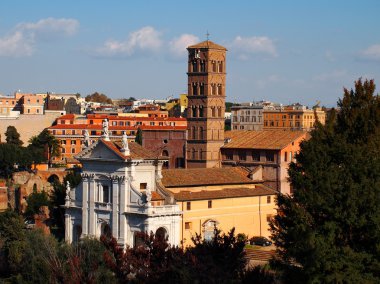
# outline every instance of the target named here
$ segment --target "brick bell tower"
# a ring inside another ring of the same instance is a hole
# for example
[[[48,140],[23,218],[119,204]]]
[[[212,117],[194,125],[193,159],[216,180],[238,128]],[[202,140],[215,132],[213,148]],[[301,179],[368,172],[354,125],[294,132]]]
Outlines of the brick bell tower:
[[[226,48],[207,40],[198,44],[187,47],[189,53],[188,58],[188,98],[187,119],[188,123],[187,156],[187,168],[207,168],[220,167],[221,163],[220,158],[220,148],[224,142],[224,130],[225,122],[224,118],[225,108],[226,58]]]

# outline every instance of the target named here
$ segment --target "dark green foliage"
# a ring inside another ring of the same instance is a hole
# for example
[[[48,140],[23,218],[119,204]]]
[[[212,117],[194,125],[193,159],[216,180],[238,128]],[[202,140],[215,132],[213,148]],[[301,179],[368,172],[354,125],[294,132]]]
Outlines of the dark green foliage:
[[[215,227],[213,239],[210,241],[204,240],[198,233],[192,240],[195,247],[188,248],[187,251],[195,259],[192,269],[192,277],[197,281],[204,283],[230,283],[240,278],[246,265],[245,253],[244,251],[245,241],[238,241],[235,235],[235,231],[234,227],[228,234],[223,234]]]
[[[49,207],[50,215],[50,229],[52,234],[59,240],[63,240],[64,236],[65,228],[65,210],[62,206],[65,204],[66,190],[66,186],[67,180],[70,184],[70,187],[73,188],[79,185],[81,181],[81,176],[79,172],[73,170],[65,176],[63,184],[57,180],[53,181],[52,186],[53,184],[53,190],[50,195],[50,203]]]
[[[230,102],[226,102],[225,105],[225,111],[227,112],[231,112],[231,107],[233,106],[237,106],[241,104],[238,104]]]
[[[5,134],[6,138],[6,142],[9,144],[12,144],[20,146],[24,143],[20,140],[20,135],[17,131],[17,129],[13,126],[8,126],[6,131]]]
[[[380,283],[380,126],[380,98],[374,94],[375,86],[373,81],[364,81],[358,80],[355,84],[355,90],[345,90],[343,99],[338,102],[339,112],[330,116],[330,120],[325,126],[319,125],[317,129],[311,133],[311,140],[302,143],[300,152],[296,157],[298,163],[292,163],[289,170],[290,180],[294,188],[294,197],[279,195],[277,200],[279,211],[272,224],[273,236],[280,258],[274,263],[283,270],[285,280],[292,283]]]
[[[15,170],[19,170],[30,169],[33,159],[32,154],[26,148],[13,144],[3,143],[5,144],[0,144],[0,176],[9,178]]]
[[[33,218],[34,215],[37,214],[41,213],[41,207],[50,205],[49,204],[49,199],[48,195],[45,191],[39,192],[36,191],[38,190],[34,188],[32,193],[28,196],[26,200],[27,202],[27,207],[25,211],[25,216],[29,218]]]
[[[142,136],[142,132],[141,128],[138,128],[135,138],[135,142],[141,145],[142,145],[142,141],[143,143],[142,138],[143,140]]]
[[[86,96],[85,99],[86,102],[96,102],[106,104],[113,104],[112,99],[108,98],[106,95],[101,93],[96,92],[94,93]]]
[[[193,283],[191,274],[190,273],[191,259],[185,254],[181,248],[170,246],[165,239],[159,238],[152,233],[149,235],[141,233],[140,237],[143,241],[142,245],[134,248],[127,247],[126,250],[121,249],[114,238],[109,239],[105,237],[101,239],[108,251],[104,256],[105,263],[115,274],[118,279],[119,283]]]
[[[34,136],[29,140],[30,144],[28,147],[33,154],[36,163],[43,161],[48,161],[50,166],[53,157],[58,157],[60,154],[60,148],[59,141],[47,130],[49,129],[44,129],[38,136]],[[44,157],[46,153],[47,157]]]
[[[7,210],[7,211],[0,213],[0,275],[6,277],[16,273],[19,271],[19,267],[21,263],[23,258],[23,254],[26,246],[25,241],[25,237],[23,218],[13,211]]]

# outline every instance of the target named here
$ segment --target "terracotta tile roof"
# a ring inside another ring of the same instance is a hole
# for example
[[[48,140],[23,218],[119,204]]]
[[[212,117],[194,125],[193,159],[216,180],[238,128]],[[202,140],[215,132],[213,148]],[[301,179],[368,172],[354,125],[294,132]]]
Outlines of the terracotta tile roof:
[[[216,199],[231,198],[247,197],[258,196],[275,195],[276,193],[275,191],[269,188],[262,185],[257,185],[256,188],[248,188],[244,187],[238,188],[230,188],[219,190],[213,190],[191,191],[182,191],[178,193],[173,192],[174,198],[178,201],[204,200]]]
[[[97,130],[101,130],[103,129],[101,124],[59,124],[50,127],[47,129],[82,129]],[[109,130],[135,130],[139,127],[135,126],[109,126]]]
[[[143,130],[186,130],[187,128],[187,126],[157,126],[141,125],[143,126],[138,126]]]
[[[152,194],[152,201],[157,201],[166,199],[162,196],[162,195],[155,191],[153,191]]]
[[[122,144],[120,140],[112,141],[105,141],[104,139],[100,139],[102,143],[104,143],[107,147],[113,151],[119,156],[124,159],[153,159],[160,158],[151,151],[132,141],[129,141],[128,146],[129,146],[130,154],[129,156],[125,156],[120,150],[122,148]]]
[[[141,121],[186,121],[186,118],[180,117],[152,117],[128,116],[105,115],[90,114],[88,114],[86,119],[103,119],[107,118],[111,121],[118,120],[122,120]]]
[[[300,131],[280,130],[246,131],[225,131],[225,139],[231,139],[230,142],[224,144],[223,148],[259,149],[267,149],[280,150],[284,148],[291,143],[297,139],[302,138],[306,138],[306,132]]]
[[[64,119],[74,119],[75,117],[75,115],[73,114],[67,114],[62,116],[61,116],[57,118],[57,120]]]
[[[200,43],[193,45],[187,47],[190,48],[207,48],[214,49],[227,50],[226,48],[211,41],[207,40]]]
[[[211,185],[238,184],[251,184],[255,182],[248,177],[248,172],[240,167],[235,167],[231,168],[211,168],[189,169],[171,169],[162,171],[163,178],[162,179],[162,184],[166,187],[179,187],[188,186]]]

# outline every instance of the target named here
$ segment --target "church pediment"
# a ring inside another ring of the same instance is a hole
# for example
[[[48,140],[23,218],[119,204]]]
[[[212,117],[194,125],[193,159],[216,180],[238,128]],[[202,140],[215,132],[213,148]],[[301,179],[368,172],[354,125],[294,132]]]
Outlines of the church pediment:
[[[93,159],[110,160],[114,160],[123,161],[124,159],[116,152],[115,151],[100,140],[99,140],[85,149],[76,156],[77,160],[84,159]]]

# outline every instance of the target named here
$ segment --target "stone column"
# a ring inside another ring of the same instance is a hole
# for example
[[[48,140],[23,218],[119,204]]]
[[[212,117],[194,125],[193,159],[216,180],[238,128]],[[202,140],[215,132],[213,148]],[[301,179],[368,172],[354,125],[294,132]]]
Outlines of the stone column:
[[[111,190],[112,194],[111,198],[112,206],[112,214],[111,218],[112,230],[112,234],[117,240],[119,236],[118,220],[119,218],[118,211],[118,201],[119,181],[119,177],[115,177],[117,176],[113,177],[112,178],[112,188]]]
[[[89,200],[89,195],[88,191],[89,187],[89,181],[88,177],[83,177],[82,186],[82,231],[83,235],[86,236],[88,235],[88,214],[89,208],[88,210]]]
[[[94,178],[92,177],[89,182],[89,194],[88,192],[89,198],[89,226],[88,235],[91,236],[95,236],[95,227],[96,223],[95,216],[95,199],[96,183]]]
[[[124,177],[121,181],[119,188],[119,194],[120,192],[119,201],[119,209],[118,213],[119,223],[120,228],[119,229],[120,232],[118,242],[123,244],[124,245],[125,244],[125,240],[128,238],[127,234],[126,217],[124,213],[126,212],[126,207],[128,203],[128,195],[130,183],[130,178],[124,179]]]
[[[72,225],[71,218],[70,214],[66,213],[65,216],[65,241],[69,243],[73,242],[72,241]]]

